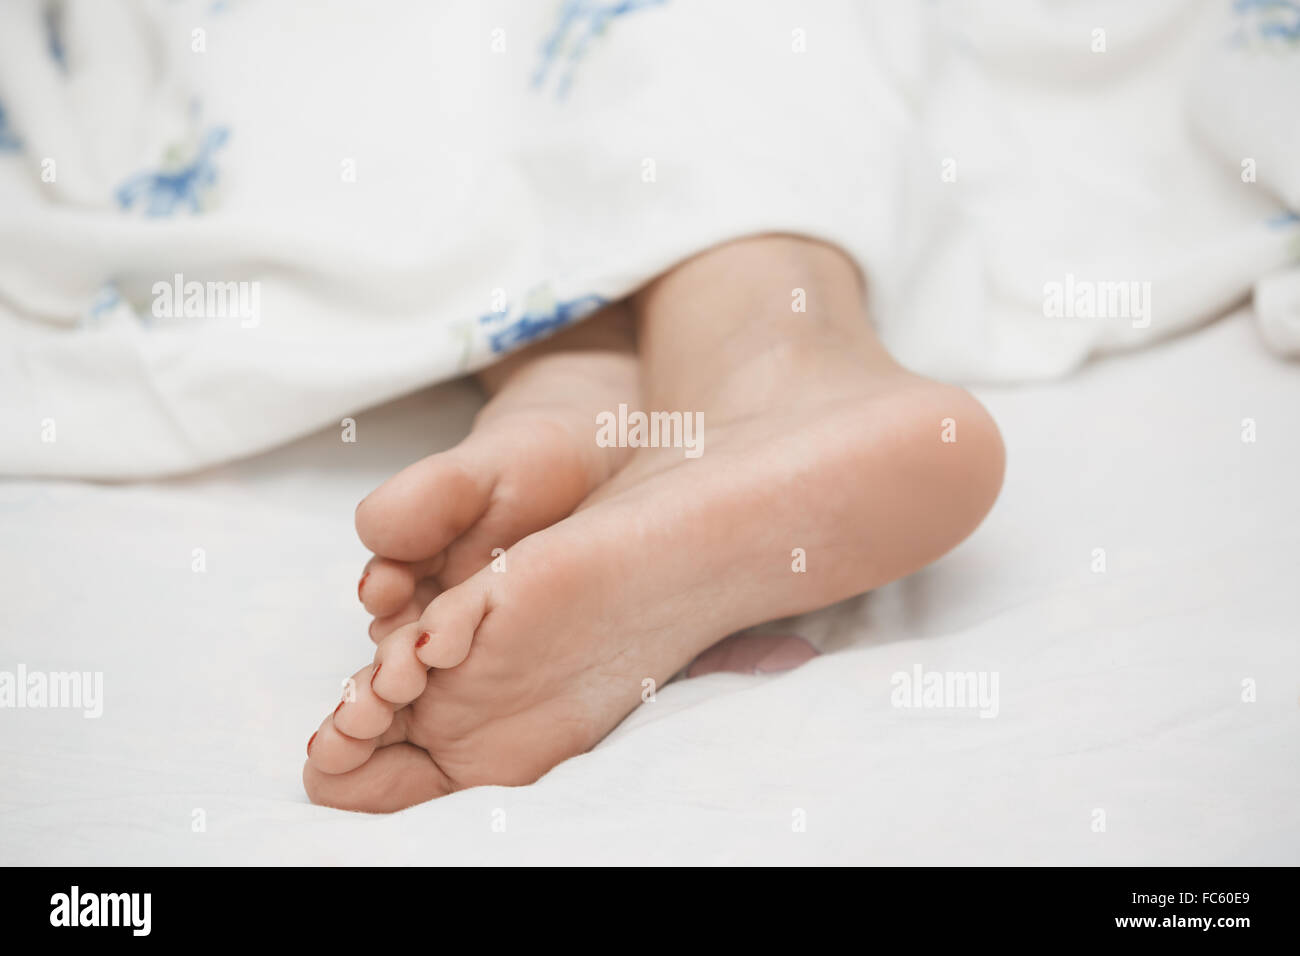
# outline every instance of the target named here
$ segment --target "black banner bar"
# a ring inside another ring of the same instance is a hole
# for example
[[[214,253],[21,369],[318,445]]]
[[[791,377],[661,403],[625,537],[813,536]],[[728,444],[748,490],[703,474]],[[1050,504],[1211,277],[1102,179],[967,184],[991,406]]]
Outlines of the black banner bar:
[[[822,934],[841,927],[862,942],[878,930],[880,941],[921,931],[925,943],[1120,939],[1174,946],[1291,940],[1296,936],[1295,872],[1286,868],[972,869],[838,869],[819,874],[777,874],[735,869],[704,882],[686,874],[631,867],[594,878],[578,869],[540,881],[535,873],[389,868],[82,868],[10,869],[0,905],[7,941],[76,935],[80,943],[168,941],[245,942],[262,934],[255,927],[282,927],[298,942],[393,942],[412,932],[442,938],[471,926],[489,927],[494,944],[511,928],[530,939],[567,921],[574,931],[615,928],[624,920],[633,936],[674,924],[763,936],[763,925]]]

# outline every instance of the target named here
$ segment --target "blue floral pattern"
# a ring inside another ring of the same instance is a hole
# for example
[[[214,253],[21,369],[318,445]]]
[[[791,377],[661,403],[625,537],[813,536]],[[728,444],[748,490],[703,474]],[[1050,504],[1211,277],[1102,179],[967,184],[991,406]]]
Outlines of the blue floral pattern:
[[[16,152],[22,150],[22,142],[17,133],[8,120],[3,104],[0,104],[0,152],[12,151]]]
[[[553,67],[557,67],[558,80],[555,94],[557,99],[563,99],[568,93],[576,66],[584,57],[592,40],[602,34],[613,20],[638,10],[663,4],[665,0],[564,0],[554,29],[542,43],[541,59],[531,82],[534,89],[541,89],[546,83]]]
[[[229,130],[225,127],[212,127],[205,135],[192,159],[176,168],[141,173],[130,178],[116,190],[116,199],[122,208],[128,210],[141,206],[147,216],[171,216],[178,208],[187,207],[193,214],[202,211],[205,194],[215,183],[218,177],[213,155],[229,140]]]
[[[1239,45],[1262,44],[1300,47],[1300,0],[1233,0],[1232,8],[1237,18],[1236,30],[1231,41]]]
[[[51,59],[61,72],[67,73],[67,62],[66,49],[63,38],[63,6],[55,4],[49,4],[44,11],[43,23],[46,36],[47,51]]]
[[[509,309],[503,313],[490,313],[479,318],[479,325],[488,326],[488,340],[493,353],[503,353],[544,337],[595,312],[607,302],[602,296],[589,294],[574,299],[562,301],[546,300],[539,303],[536,295],[528,297],[533,304],[524,308],[524,312],[511,320]],[[493,330],[490,325],[505,323],[502,327]]]

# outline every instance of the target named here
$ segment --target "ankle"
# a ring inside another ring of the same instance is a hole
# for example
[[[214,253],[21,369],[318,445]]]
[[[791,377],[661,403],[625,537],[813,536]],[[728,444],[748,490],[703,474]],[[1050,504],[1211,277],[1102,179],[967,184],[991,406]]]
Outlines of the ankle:
[[[858,270],[842,252],[823,243],[791,236],[759,236],[719,246],[685,262],[653,282],[634,297],[640,347],[643,389],[650,401],[703,402],[716,384],[740,376],[763,378],[766,370],[786,378],[766,385],[786,388],[801,381],[799,368],[822,369],[827,357],[841,353],[860,369],[863,362],[880,369],[897,368],[876,339],[866,316],[864,290]]]

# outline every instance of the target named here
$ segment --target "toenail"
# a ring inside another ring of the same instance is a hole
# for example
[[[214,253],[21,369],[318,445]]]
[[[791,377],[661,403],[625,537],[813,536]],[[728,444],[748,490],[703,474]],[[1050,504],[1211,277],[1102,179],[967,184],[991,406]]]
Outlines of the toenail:
[[[362,597],[362,590],[370,572],[366,571],[359,580],[357,591],[359,601]]]
[[[417,649],[422,647],[429,642],[431,636],[429,632],[426,631],[421,633],[414,645]]]
[[[312,744],[316,738],[319,732],[315,732],[311,737],[308,742],[307,747],[307,753],[309,757]]]
[[[373,685],[376,678],[382,667],[382,662],[376,666],[371,678],[370,684],[373,690]]]

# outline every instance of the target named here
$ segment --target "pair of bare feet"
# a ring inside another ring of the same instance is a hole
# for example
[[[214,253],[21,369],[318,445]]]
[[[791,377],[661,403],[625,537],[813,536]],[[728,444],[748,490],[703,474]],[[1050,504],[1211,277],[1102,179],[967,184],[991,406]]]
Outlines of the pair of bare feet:
[[[640,703],[646,678],[660,686],[699,653],[737,629],[826,606],[912,572],[948,551],[976,527],[996,499],[1004,469],[1001,439],[989,415],[969,393],[914,376],[893,363],[869,328],[858,272],[838,251],[808,240],[768,235],[720,246],[673,269],[630,300],[488,370],[481,378],[492,396],[463,443],[402,470],[360,503],[355,522],[363,543],[374,552],[358,587],[378,650],[310,740],[303,782],[312,801],[346,809],[389,812],[470,786],[528,784],[563,760],[589,750]],[[596,416],[622,404],[634,409],[703,414],[705,452],[695,459],[672,447],[600,447]]]

